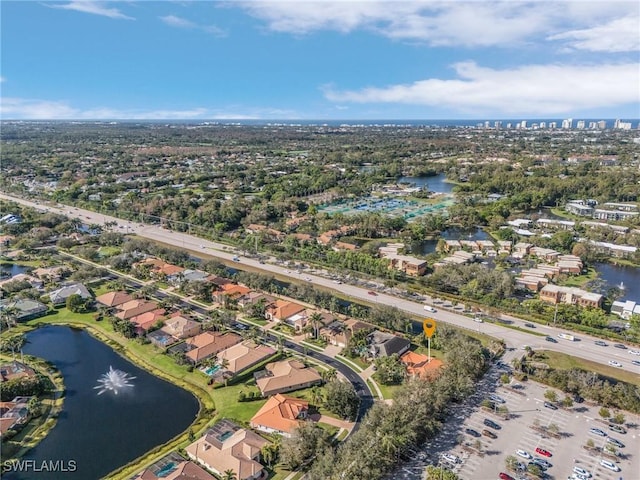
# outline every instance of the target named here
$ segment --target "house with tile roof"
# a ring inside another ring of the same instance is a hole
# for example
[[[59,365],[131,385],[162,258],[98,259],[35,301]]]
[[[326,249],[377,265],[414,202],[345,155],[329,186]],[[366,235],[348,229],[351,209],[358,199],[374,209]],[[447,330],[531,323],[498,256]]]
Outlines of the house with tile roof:
[[[141,299],[134,299],[130,301],[120,305],[117,307],[119,311],[115,316],[121,319],[128,320],[134,317],[150,311],[157,310],[158,306],[156,303]]]
[[[76,283],[67,285],[48,293],[48,295],[53,305],[62,305],[66,303],[67,298],[74,294],[78,295],[83,299],[87,300],[92,298],[91,294],[85,286],[81,283]]]
[[[307,419],[309,408],[309,402],[301,399],[280,394],[277,394],[270,397],[260,410],[251,418],[250,423],[251,427],[268,433],[276,433],[288,437],[303,421]]]
[[[221,420],[212,427],[200,438],[185,448],[188,456],[216,474],[221,475],[228,470],[235,472],[238,480],[255,480],[268,477],[263,466],[259,461],[261,449],[270,442],[251,431],[243,428],[228,420]]]
[[[277,299],[276,301],[268,306],[265,313],[265,317],[269,320],[275,320],[283,322],[297,314],[300,314],[306,310],[305,306],[287,300]]]
[[[230,332],[223,333],[219,332],[209,332],[207,331],[186,340],[185,342],[190,349],[185,355],[190,362],[197,365],[204,360],[211,357],[236,344],[242,342],[242,337],[236,333]]]
[[[265,370],[255,373],[254,376],[257,385],[264,397],[310,387],[322,383],[322,378],[315,369],[308,367],[298,360],[285,360],[277,362],[273,362],[266,365]]]
[[[218,289],[214,290],[212,294],[212,298],[216,303],[224,304],[228,300],[233,300],[238,301],[242,297],[246,296],[252,291],[250,288],[243,285],[230,283],[219,286]]]
[[[138,334],[144,334],[160,321],[165,319],[166,310],[159,308],[130,318],[130,322],[134,324],[136,328]]]
[[[96,297],[96,302],[108,307],[116,307],[123,304],[135,300],[127,292],[123,291],[112,291],[114,292],[109,292],[99,296],[100,297]]]
[[[248,340],[236,344],[224,350],[217,354],[218,362],[226,361],[227,365],[224,369],[234,375],[236,375],[267,359],[275,354],[276,350],[268,346],[255,343],[254,341]]]
[[[427,377],[440,368],[444,364],[440,360],[432,358],[430,359],[427,355],[421,354],[411,351],[407,351],[400,357],[400,361],[405,365],[408,375],[414,377],[419,377],[423,378]]]
[[[182,339],[197,335],[201,332],[201,323],[190,318],[179,315],[170,318],[165,321],[165,325],[161,329],[161,330],[177,339]]]
[[[187,461],[175,452],[172,452],[154,463],[135,476],[132,480],[216,480],[214,476],[192,461]]]

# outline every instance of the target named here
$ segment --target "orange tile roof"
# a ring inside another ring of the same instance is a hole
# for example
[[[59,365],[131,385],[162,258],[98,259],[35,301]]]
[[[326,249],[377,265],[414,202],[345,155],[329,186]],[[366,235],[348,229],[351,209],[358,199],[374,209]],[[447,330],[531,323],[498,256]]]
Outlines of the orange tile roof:
[[[186,340],[186,344],[194,345],[196,348],[186,353],[187,357],[196,363],[204,359],[214,355],[242,341],[242,336],[229,332],[223,334],[218,332],[205,332]]]
[[[123,291],[115,291],[106,293],[96,298],[96,301],[106,306],[111,307],[123,304],[129,302],[134,299],[129,294]]]
[[[309,407],[309,402],[296,398],[287,396],[280,394],[276,394],[268,399],[264,406],[251,418],[250,425],[255,428],[266,427],[266,429],[275,430],[280,432],[291,433],[300,423],[299,419],[306,415]]]
[[[164,318],[165,313],[166,313],[164,309],[157,309],[155,310],[149,311],[139,315],[130,318],[130,321],[140,327],[146,330],[155,324],[159,320]]]
[[[228,296],[240,296],[245,295],[251,292],[251,289],[245,286],[236,284],[226,284],[221,286],[220,293],[224,294]]]
[[[116,317],[123,319],[129,319],[138,315],[154,310],[158,308],[156,302],[149,302],[145,300],[133,300],[117,307],[122,310],[116,314]]]
[[[443,364],[443,362],[437,359],[431,358],[430,362],[428,356],[411,351],[408,351],[400,357],[401,362],[406,365],[407,372],[409,375],[422,377],[440,368]]]
[[[284,300],[277,300],[274,304],[268,307],[268,311],[273,315],[273,317],[279,320],[284,320],[292,316],[305,310],[304,306],[291,302]]]

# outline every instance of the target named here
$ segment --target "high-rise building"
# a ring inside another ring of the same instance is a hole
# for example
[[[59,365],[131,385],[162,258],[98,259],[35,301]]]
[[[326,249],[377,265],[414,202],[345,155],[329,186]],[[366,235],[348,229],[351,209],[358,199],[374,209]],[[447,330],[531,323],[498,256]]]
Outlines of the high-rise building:
[[[527,128],[527,122],[528,121],[524,120],[520,122],[520,128],[525,129]]]
[[[570,119],[564,119],[562,122],[562,129],[571,129],[573,124],[573,119],[569,118]]]
[[[598,128],[602,130],[606,129],[606,122],[605,120],[601,120],[597,122],[597,124]]]
[[[583,120],[581,120],[577,122],[576,127],[578,129],[584,129],[585,127],[585,121]]]
[[[556,129],[557,127],[557,122],[550,122],[549,124],[549,128],[552,129]]]
[[[545,129],[547,126],[546,122],[540,122],[540,129]]]
[[[494,124],[494,128],[497,130],[501,128],[502,126],[502,122],[500,121],[495,121]]]
[[[589,122],[589,124],[588,128],[591,130],[593,130],[597,128],[597,123],[595,122]]]

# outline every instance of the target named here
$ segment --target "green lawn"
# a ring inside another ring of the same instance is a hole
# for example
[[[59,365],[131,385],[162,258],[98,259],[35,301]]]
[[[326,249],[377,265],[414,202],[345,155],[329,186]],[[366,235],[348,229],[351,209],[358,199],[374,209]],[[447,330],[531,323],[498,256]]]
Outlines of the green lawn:
[[[604,376],[608,377],[636,385],[640,387],[640,375],[622,370],[618,368],[605,365],[599,363],[570,356],[559,352],[547,351],[536,352],[536,361],[541,361],[547,364],[554,369],[567,370],[575,368],[590,372],[595,372]]]
[[[216,418],[229,418],[248,423],[258,410],[266,403],[266,399],[260,398],[258,395],[257,399],[252,401],[238,402],[238,394],[242,391],[246,394],[251,391],[259,395],[260,392],[255,383],[254,379],[250,378],[246,382],[225,387],[213,388],[209,387],[210,393],[216,404]]]
[[[596,271],[592,268],[589,268],[587,273],[583,275],[569,276],[566,281],[562,282],[562,286],[577,287],[582,287],[587,283],[596,279],[598,275]]]
[[[393,399],[396,392],[400,389],[401,385],[384,385],[378,382],[377,383],[379,388],[383,395],[384,399]]]

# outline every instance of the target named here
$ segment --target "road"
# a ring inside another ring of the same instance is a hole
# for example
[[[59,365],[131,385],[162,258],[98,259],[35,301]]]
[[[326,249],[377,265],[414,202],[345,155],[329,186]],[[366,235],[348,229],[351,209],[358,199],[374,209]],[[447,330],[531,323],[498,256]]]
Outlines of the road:
[[[57,206],[45,205],[0,193],[0,198],[27,205],[39,210],[59,213],[80,219],[85,223],[103,224],[107,222],[116,222],[118,230],[124,233],[134,233],[141,237],[165,243],[176,247],[206,254],[232,263],[235,256],[239,257],[238,267],[244,265],[299,282],[309,282],[337,292],[354,300],[389,305],[414,315],[423,316],[427,315],[435,320],[488,335],[505,341],[508,347],[519,349],[529,346],[534,349],[543,349],[560,352],[606,365],[611,360],[615,360],[622,364],[621,369],[640,374],[640,366],[631,365],[632,360],[640,359],[624,350],[613,348],[611,341],[606,348],[594,344],[596,338],[583,334],[576,334],[577,341],[558,339],[556,343],[547,342],[544,337],[492,323],[477,323],[465,315],[439,308],[435,313],[424,311],[424,304],[383,293],[370,294],[367,289],[345,283],[337,285],[330,279],[311,274],[293,272],[286,267],[238,256],[232,247],[193,236],[185,233],[175,232],[156,226],[143,224],[120,219],[99,213],[58,204]],[[535,332],[556,338],[564,330],[549,326],[538,325]],[[514,320],[512,325],[524,328],[524,321],[511,316]]]

